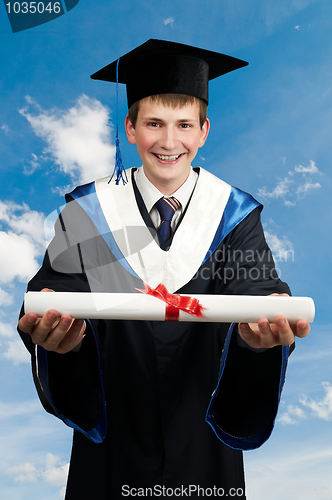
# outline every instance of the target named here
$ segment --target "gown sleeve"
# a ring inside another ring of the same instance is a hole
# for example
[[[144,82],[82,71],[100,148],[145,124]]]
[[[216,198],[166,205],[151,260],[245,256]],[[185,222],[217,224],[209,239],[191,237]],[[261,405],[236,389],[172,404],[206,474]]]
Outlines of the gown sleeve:
[[[219,439],[233,448],[245,450],[257,448],[270,436],[274,425],[285,377],[288,357],[294,346],[278,346],[262,351],[244,347],[237,340],[239,335],[236,325],[232,324],[227,335],[221,359],[218,383],[210,402],[206,416],[206,420],[210,425]],[[223,270],[224,276],[228,277],[221,286],[220,293],[242,295],[268,295],[274,293],[290,293],[289,287],[278,278],[271,252],[266,242],[260,220],[259,210],[255,209],[225,238],[221,251],[224,251]]]
[[[85,337],[78,353],[70,352],[66,354],[59,354],[46,351],[43,347],[34,345],[29,334],[18,331],[31,356],[33,376],[38,395],[45,410],[63,420],[65,424],[79,431],[96,443],[103,441],[106,431],[107,424],[106,417],[106,409],[99,349],[100,343],[98,336],[98,320],[91,321],[87,320],[86,325]],[[39,291],[43,288],[50,288],[58,292],[90,292],[90,287],[86,275],[81,254],[90,255],[90,260],[84,259],[85,266],[91,269],[98,264],[93,261],[98,254],[93,247],[100,246],[99,236],[90,220],[76,203],[70,203],[70,207],[66,207],[55,224],[55,235],[45,255],[42,267],[28,285],[28,291]],[[22,306],[21,316],[25,313]]]

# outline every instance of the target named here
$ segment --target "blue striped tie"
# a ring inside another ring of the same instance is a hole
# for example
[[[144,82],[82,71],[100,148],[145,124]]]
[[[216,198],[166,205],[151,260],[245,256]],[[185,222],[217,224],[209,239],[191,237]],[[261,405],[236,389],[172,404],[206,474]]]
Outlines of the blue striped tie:
[[[164,197],[156,202],[155,206],[159,212],[161,220],[161,223],[157,231],[159,236],[162,240],[166,242],[171,238],[172,234],[171,221],[175,213],[181,206],[180,202],[174,197],[166,198]]]

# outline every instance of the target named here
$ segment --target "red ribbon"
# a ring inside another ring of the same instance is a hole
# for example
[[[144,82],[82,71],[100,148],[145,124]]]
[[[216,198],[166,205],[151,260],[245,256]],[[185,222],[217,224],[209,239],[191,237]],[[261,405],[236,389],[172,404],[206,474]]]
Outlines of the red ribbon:
[[[179,311],[181,310],[188,313],[198,317],[203,317],[202,313],[201,311],[206,308],[200,304],[199,300],[193,297],[182,296],[179,294],[173,294],[169,293],[164,285],[160,284],[154,289],[148,285],[144,283],[145,290],[135,289],[145,294],[153,296],[165,302],[166,304],[165,321],[179,321]]]

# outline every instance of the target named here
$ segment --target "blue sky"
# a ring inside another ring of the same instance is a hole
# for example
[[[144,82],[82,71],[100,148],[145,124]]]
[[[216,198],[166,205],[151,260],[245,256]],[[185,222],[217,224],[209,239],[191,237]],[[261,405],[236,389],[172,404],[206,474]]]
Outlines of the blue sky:
[[[250,62],[249,66],[211,82],[209,112],[211,131],[207,142],[194,161],[231,184],[249,192],[265,205],[262,217],[268,240],[273,250],[282,279],[289,283],[293,294],[312,296],[316,304],[316,319],[309,338],[299,341],[291,358],[277,422],[272,437],[258,450],[245,453],[248,499],[311,498],[332,499],[332,377],[330,360],[332,355],[330,265],[332,211],[330,201],[331,184],[332,62],[332,3],[328,0],[199,0],[140,0],[124,2],[81,0],[76,7],[63,16],[39,27],[12,34],[4,6],[0,10],[1,68],[0,91],[0,168],[1,182],[0,205],[0,422],[0,497],[9,500],[53,500],[62,499],[71,446],[71,431],[41,409],[33,386],[28,356],[17,339],[15,329],[26,283],[38,269],[44,250],[44,219],[64,202],[63,194],[79,183],[108,174],[113,169],[115,112],[115,86],[90,80],[90,74],[150,38],[163,38],[226,53]],[[127,144],[122,127],[126,112],[125,90],[120,88],[120,139],[125,167],[141,165],[135,149]]]

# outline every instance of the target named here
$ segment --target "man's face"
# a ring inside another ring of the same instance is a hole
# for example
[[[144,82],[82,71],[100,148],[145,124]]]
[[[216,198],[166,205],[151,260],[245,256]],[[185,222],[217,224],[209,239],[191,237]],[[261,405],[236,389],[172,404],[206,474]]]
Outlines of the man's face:
[[[209,123],[207,119],[201,129],[199,119],[199,104],[195,103],[175,108],[165,106],[158,102],[153,102],[148,98],[141,100],[135,129],[127,116],[125,124],[128,139],[131,144],[136,144],[138,153],[142,161],[145,174],[150,181],[165,195],[169,195],[175,192],[185,181],[190,173],[191,163],[195,157],[199,148],[203,146],[209,131]]]

